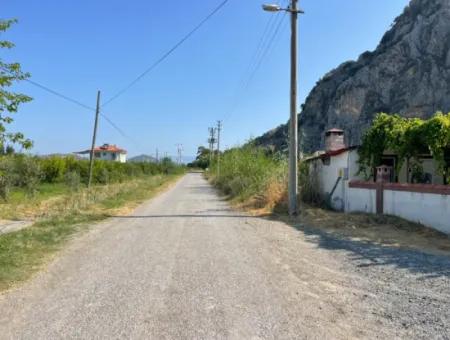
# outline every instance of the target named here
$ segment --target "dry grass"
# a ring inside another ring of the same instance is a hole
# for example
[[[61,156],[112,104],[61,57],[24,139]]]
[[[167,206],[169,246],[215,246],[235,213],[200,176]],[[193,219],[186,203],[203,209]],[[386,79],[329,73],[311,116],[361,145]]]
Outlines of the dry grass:
[[[302,205],[302,213],[300,217],[294,220],[290,220],[291,223],[299,223],[352,239],[371,242],[382,245],[414,249],[436,254],[450,256],[450,237],[447,235],[430,228],[393,216],[358,213],[342,213],[304,205]],[[287,217],[280,217],[287,221],[289,220]]]
[[[7,234],[0,235],[0,291],[8,288],[21,281],[26,279],[44,265],[49,258],[59,249],[75,234],[83,230],[93,222],[102,220],[110,216],[125,215],[140,203],[162,191],[174,182],[181,175],[158,175],[112,185],[95,187],[89,191],[85,189],[75,193],[59,195],[57,197],[34,201],[30,201],[28,206],[24,203],[17,207],[16,216],[32,218],[36,221],[31,227]]]

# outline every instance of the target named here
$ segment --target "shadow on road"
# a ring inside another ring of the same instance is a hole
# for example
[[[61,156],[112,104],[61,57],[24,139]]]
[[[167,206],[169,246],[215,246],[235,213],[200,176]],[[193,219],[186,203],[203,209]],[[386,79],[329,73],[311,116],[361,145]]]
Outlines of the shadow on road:
[[[423,274],[422,279],[441,277],[450,277],[450,258],[446,256],[436,255],[430,254],[415,250],[381,245],[368,241],[352,239],[325,232],[318,229],[296,224],[290,225],[305,234],[307,241],[315,244],[319,247],[329,250],[343,250],[349,252],[348,257],[357,267],[388,266],[393,266],[401,269],[405,269],[413,273]]]

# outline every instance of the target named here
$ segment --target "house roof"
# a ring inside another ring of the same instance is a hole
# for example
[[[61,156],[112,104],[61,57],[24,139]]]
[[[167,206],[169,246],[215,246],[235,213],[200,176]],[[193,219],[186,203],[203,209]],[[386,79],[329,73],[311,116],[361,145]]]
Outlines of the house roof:
[[[113,144],[103,144],[102,146],[96,147],[94,148],[94,152],[99,152],[118,153],[125,154],[128,152],[124,149],[120,148]],[[89,149],[87,150],[82,151],[78,152],[74,152],[77,154],[89,154],[91,150]]]
[[[351,147],[347,147],[336,150],[328,151],[320,151],[315,154],[315,155],[308,157],[305,158],[304,161],[310,161],[318,159],[326,159],[326,158],[335,156],[339,155],[348,151],[354,150],[359,148],[359,146],[349,146]]]

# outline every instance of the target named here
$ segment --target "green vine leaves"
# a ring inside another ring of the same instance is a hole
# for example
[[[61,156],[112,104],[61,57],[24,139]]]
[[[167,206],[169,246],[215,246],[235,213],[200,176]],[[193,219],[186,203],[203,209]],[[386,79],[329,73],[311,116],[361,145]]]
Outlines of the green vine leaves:
[[[388,151],[398,155],[397,173],[406,160],[411,160],[418,161],[419,155],[427,154],[431,154],[436,161],[441,172],[445,173],[448,163],[446,158],[446,154],[450,153],[450,113],[446,114],[438,111],[433,117],[427,120],[423,120],[418,118],[405,118],[396,114],[392,115],[384,113],[379,113],[374,120],[371,128],[367,130],[362,139],[362,144],[359,150],[359,157],[360,172],[369,177],[373,169],[381,164],[382,157],[384,152]]]

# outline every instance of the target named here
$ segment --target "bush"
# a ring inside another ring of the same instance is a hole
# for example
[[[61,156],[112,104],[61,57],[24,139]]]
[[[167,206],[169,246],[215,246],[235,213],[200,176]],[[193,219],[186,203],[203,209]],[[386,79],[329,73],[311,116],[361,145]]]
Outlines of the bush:
[[[300,164],[299,169],[299,173],[300,197],[303,202],[318,206],[323,206],[325,202],[324,198],[321,193],[320,186],[319,176],[318,171],[314,168],[310,167],[311,163],[304,162]]]
[[[41,169],[40,163],[38,159],[34,157],[24,156],[19,155],[15,158],[16,160],[16,173],[18,174],[17,179],[17,186],[24,188],[28,195],[34,196],[43,177],[43,173]]]
[[[86,185],[88,181],[89,171],[89,161],[85,159],[79,160],[72,156],[66,157],[62,157],[54,156],[46,158],[42,158],[20,154],[14,155],[7,155],[0,157],[0,197],[6,200],[10,191],[14,187],[25,189],[28,194],[34,195],[40,183],[64,183],[69,186],[72,190],[77,190],[82,183]],[[96,160],[94,164],[93,175],[93,184],[104,184],[122,182],[128,179],[143,176],[149,176],[157,174],[171,174],[183,172],[183,167],[178,166],[168,158],[159,163],[121,163],[109,161]]]
[[[54,183],[62,180],[67,171],[67,162],[65,158],[53,156],[54,157],[45,158],[40,160],[42,172],[43,172],[43,180],[48,183]]]
[[[286,185],[287,163],[284,157],[275,157],[263,149],[249,144],[240,148],[236,148],[226,151],[221,155],[220,166],[220,176],[216,178],[217,164],[213,161],[209,174],[212,181],[222,190],[232,198],[236,198],[241,201],[252,200],[256,203],[258,207],[273,207],[285,198],[286,192]]]
[[[15,184],[16,180],[15,179],[16,176],[14,164],[14,160],[10,157],[1,157],[0,160],[0,196],[4,201],[8,200],[11,189]]]
[[[80,175],[75,171],[70,171],[66,173],[64,177],[65,183],[68,186],[72,192],[76,192],[77,191],[80,189],[81,182]]]

